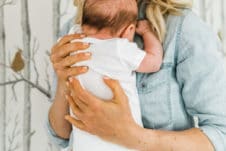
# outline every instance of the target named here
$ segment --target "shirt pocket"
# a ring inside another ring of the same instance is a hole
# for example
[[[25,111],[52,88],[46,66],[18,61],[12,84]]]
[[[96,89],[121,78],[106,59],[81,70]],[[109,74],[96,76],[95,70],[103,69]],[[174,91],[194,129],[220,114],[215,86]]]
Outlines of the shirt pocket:
[[[141,107],[142,117],[143,123],[146,128],[159,129],[165,129],[169,128],[172,124],[172,118],[171,99],[170,78],[172,74],[172,67],[170,66],[163,66],[163,67],[160,71],[156,73],[143,75],[138,85],[138,90]]]

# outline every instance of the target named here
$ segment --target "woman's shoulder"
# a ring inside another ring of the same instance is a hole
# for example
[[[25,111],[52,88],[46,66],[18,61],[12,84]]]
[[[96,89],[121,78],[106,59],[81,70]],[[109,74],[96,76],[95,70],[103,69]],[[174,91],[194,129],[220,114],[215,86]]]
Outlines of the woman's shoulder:
[[[181,24],[181,31],[180,29],[181,38],[185,38],[182,40],[192,40],[193,43],[194,41],[195,40],[201,40],[206,41],[211,40],[218,39],[217,35],[213,30],[211,26],[209,25],[197,15],[192,11],[188,9],[184,10],[183,12]],[[197,39],[194,39],[195,38]]]
[[[190,9],[186,9],[182,10],[180,15],[169,15],[166,20],[167,31],[171,31],[171,30],[175,29],[177,33],[183,35],[183,37],[190,36],[190,34],[194,34],[202,36],[202,34],[215,34],[210,26],[206,23],[197,15]]]
[[[167,22],[167,30],[169,33],[173,33],[175,34],[176,48],[178,55],[183,56],[188,56],[194,54],[192,55],[202,56],[205,54],[212,54],[216,55],[218,50],[221,49],[221,46],[219,38],[217,35],[210,26],[206,23],[197,15],[191,10],[190,9],[186,9],[182,11],[182,15],[178,16],[174,16],[172,15],[168,17]]]

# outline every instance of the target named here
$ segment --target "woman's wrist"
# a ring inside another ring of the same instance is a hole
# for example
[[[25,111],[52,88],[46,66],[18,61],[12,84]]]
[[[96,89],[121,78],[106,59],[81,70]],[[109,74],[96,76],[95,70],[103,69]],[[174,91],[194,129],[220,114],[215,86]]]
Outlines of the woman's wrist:
[[[61,80],[59,79],[57,83],[57,87],[56,96],[57,94],[59,98],[60,95],[60,99],[62,96],[64,98],[66,93],[69,91],[66,84],[67,81],[65,80]]]
[[[66,121],[64,117],[69,114],[69,105],[65,98],[65,94],[67,90],[66,84],[64,81],[60,80],[58,80],[57,85],[57,90],[56,92],[54,101],[50,109],[49,114],[49,119],[50,125],[57,136],[64,139],[68,139],[70,135],[71,131],[71,124]]]
[[[129,125],[125,131],[125,137],[126,138],[122,139],[123,146],[124,145],[129,148],[141,151],[145,151],[150,150],[150,145],[151,140],[150,139],[153,134],[152,130],[150,129],[146,129],[140,126],[135,123],[136,124]]]

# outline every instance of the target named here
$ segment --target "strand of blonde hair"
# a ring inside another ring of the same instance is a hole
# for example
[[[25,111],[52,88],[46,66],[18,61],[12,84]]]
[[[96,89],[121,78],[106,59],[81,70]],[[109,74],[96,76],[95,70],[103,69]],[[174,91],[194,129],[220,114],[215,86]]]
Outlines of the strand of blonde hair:
[[[76,24],[81,24],[82,20],[83,11],[83,7],[85,0],[74,0],[74,4],[77,8],[77,11],[75,21]]]
[[[146,11],[146,16],[150,23],[150,25],[153,30],[160,41],[163,42],[165,38],[166,32],[166,25],[165,20],[166,16],[171,15],[180,15],[181,13],[181,9],[190,8],[192,7],[192,2],[188,0],[146,0],[147,4]]]

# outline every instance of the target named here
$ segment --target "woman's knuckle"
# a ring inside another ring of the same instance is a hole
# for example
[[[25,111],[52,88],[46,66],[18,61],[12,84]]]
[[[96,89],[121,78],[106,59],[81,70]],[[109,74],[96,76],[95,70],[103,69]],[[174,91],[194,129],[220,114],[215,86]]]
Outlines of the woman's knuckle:
[[[92,108],[95,113],[96,113],[100,112],[101,108],[100,109],[100,104],[96,102],[93,103],[93,108]]]
[[[69,68],[65,71],[68,76],[70,76],[72,74],[73,70],[73,68]]]
[[[66,51],[63,51],[65,49],[61,49],[63,50],[61,51],[59,51],[57,55],[59,56],[57,57],[64,57],[64,52]]]
[[[86,94],[85,93],[82,89],[78,89],[78,93],[80,97],[80,99],[82,99],[86,98]]]
[[[84,53],[79,53],[75,56],[78,56],[76,57],[80,59],[84,58],[85,54],[84,56]]]
[[[64,60],[64,64],[67,64],[69,66],[73,64],[74,62],[72,61],[74,61],[72,57],[71,56],[67,56]]]
[[[92,115],[90,113],[86,113],[86,114],[83,118],[84,122],[85,121],[89,121],[89,123],[91,119],[92,121]],[[89,124],[86,122],[87,126]]]
[[[56,52],[56,50],[58,43],[57,43],[52,47],[51,52],[52,54],[55,50]]]
[[[83,113],[82,115],[79,111],[75,111],[74,113],[79,120],[85,119],[84,118]]]
[[[57,70],[57,74],[61,77],[63,76],[63,72],[61,70]]]
[[[69,39],[70,37],[70,35],[65,35],[62,39],[62,41],[65,41]]]
[[[80,47],[78,42],[77,42],[73,43],[74,44],[70,47],[75,51],[79,50]]]
[[[50,59],[52,63],[55,62],[55,55],[53,54],[51,54]]]
[[[53,67],[56,71],[58,68],[58,67],[57,63],[55,63],[54,62]]]
[[[79,57],[77,54],[75,55],[73,55],[71,60],[76,63],[78,61]]]

